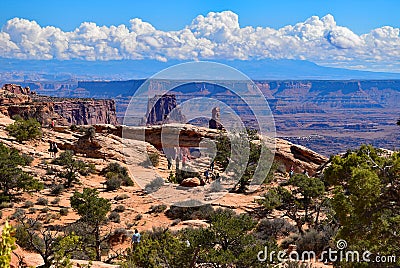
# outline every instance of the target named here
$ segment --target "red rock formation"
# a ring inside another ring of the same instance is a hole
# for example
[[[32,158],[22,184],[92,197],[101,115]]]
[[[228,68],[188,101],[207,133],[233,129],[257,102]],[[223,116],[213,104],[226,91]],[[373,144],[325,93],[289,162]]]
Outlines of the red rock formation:
[[[211,129],[215,129],[222,130],[223,126],[222,125],[220,122],[220,108],[218,107],[214,107],[212,110],[212,117],[209,121],[209,128]]]
[[[67,98],[59,98],[36,95],[30,92],[29,88],[22,88],[21,86],[12,84],[5,84],[0,91],[0,112],[11,117],[15,115],[19,115],[25,118],[31,117],[35,118],[44,125],[48,125],[53,119],[60,125],[74,125],[109,124],[118,125],[114,100],[101,100],[89,99]]]
[[[151,125],[156,125],[166,123],[170,123],[174,122],[179,123],[183,123],[186,121],[180,110],[176,109],[177,105],[176,96],[174,95],[169,95],[168,94],[161,96],[157,95],[148,101],[148,108],[146,116],[146,124]]]

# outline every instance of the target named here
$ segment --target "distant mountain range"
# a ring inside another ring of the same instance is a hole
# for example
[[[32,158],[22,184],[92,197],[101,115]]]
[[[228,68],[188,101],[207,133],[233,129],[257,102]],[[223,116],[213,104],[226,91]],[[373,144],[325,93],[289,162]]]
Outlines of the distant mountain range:
[[[68,60],[64,61],[54,60],[23,60],[0,58],[0,81],[4,82],[9,81],[24,81],[28,80],[39,81],[64,81],[73,79],[80,80],[122,80],[147,78],[166,68],[187,61],[172,60],[165,62],[145,59],[143,60],[99,61]],[[336,80],[361,79],[400,79],[400,73],[373,72],[326,67],[318,65],[309,61],[295,60],[273,60],[266,59],[249,61],[237,60],[218,60],[219,63],[226,64],[239,70],[248,76],[252,79],[287,80],[309,79]]]

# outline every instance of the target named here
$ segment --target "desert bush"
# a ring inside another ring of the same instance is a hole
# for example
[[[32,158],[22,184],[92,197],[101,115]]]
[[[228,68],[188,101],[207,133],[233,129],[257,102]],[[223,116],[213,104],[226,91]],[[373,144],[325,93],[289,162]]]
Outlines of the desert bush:
[[[114,163],[107,164],[109,165],[100,171],[100,175],[104,176],[108,179],[115,178],[119,179],[121,181],[121,185],[126,186],[133,186],[134,184],[132,180],[129,176],[127,168],[122,166],[118,163],[116,162],[112,162]]]
[[[123,205],[117,205],[119,206],[115,207],[114,211],[119,212],[124,212],[125,210],[125,206]]]
[[[37,205],[41,205],[46,206],[48,205],[48,199],[41,197],[39,197],[36,202]]]
[[[43,189],[43,184],[22,170],[21,167],[26,165],[26,159],[23,158],[16,149],[10,148],[1,143],[0,144],[0,172],[1,176],[0,183],[0,187],[1,191],[0,198],[1,201],[8,201],[12,196],[10,192],[12,190],[19,191],[17,190],[22,190],[26,191]]]
[[[263,240],[267,240],[271,237],[276,238],[283,236],[289,236],[290,233],[294,233],[298,230],[286,220],[284,219],[278,218],[276,219],[266,219],[261,221],[258,225],[256,229],[256,231],[257,237]]]
[[[154,167],[158,166],[159,162],[159,158],[160,158],[158,153],[150,153],[148,156],[151,163]]]
[[[40,213],[45,213],[49,212],[50,209],[47,207],[43,207],[40,211],[42,212]]]
[[[52,162],[54,164],[62,166],[65,168],[65,171],[60,173],[59,176],[66,179],[65,187],[69,188],[72,184],[73,182],[77,182],[78,180],[78,174],[85,176],[89,174],[90,170],[87,163],[83,162],[85,161],[75,159],[73,151],[68,150],[66,151],[61,153],[59,157],[55,158]]]
[[[24,205],[22,206],[25,208],[30,208],[34,206],[34,203],[31,201],[25,201]]]
[[[15,237],[18,245],[25,249],[33,251],[34,250],[35,250],[30,240],[34,241],[35,244],[40,245],[41,243],[39,236],[34,233],[33,234],[31,238],[27,230],[22,224],[18,224],[16,227]]]
[[[68,215],[68,211],[69,213],[68,208],[61,208],[59,213],[60,213],[61,216],[65,216]]]
[[[321,225],[318,230],[312,228],[308,229],[303,235],[302,234],[296,242],[298,252],[301,253],[305,251],[313,251],[317,254],[319,254],[328,247],[329,247],[329,243],[332,238],[336,235],[337,229],[329,225]]]
[[[52,167],[48,167],[46,170],[46,175],[52,175],[56,174],[56,172]]]
[[[53,195],[57,195],[61,194],[64,190],[65,188],[63,184],[60,184],[53,186],[51,189],[50,193]]]
[[[119,189],[121,186],[122,181],[117,177],[110,177],[112,178],[108,178],[105,183],[106,189],[108,191],[113,191]]]
[[[120,216],[118,212],[113,211],[113,212],[110,213],[108,217],[109,220],[116,223],[120,223]]]
[[[37,209],[33,207],[30,207],[28,210],[28,212],[32,214],[36,213]]]
[[[176,206],[172,205],[166,212],[166,216],[171,219],[190,220],[196,219],[205,220],[209,220],[211,215],[214,211],[213,207],[209,204],[205,204],[207,205],[188,207],[180,206]]]
[[[73,131],[77,131],[78,129],[78,127],[74,124],[70,126],[70,130]]]
[[[7,126],[6,129],[8,131],[9,135],[15,137],[18,142],[19,142],[40,138],[42,135],[41,125],[40,124],[36,119],[32,118],[25,120],[21,118],[17,118],[17,119],[14,123]]]
[[[158,177],[146,185],[145,186],[145,190],[147,193],[151,193],[155,192],[161,188],[164,184],[164,179],[160,178],[162,177]]]
[[[52,206],[53,205],[55,205],[59,204],[60,200],[60,199],[61,198],[57,197],[55,198],[51,201]]]
[[[152,205],[150,208],[150,209],[149,213],[153,213],[157,214],[161,213],[166,210],[167,206],[163,204],[159,204],[161,205]]]
[[[143,215],[141,214],[137,214],[134,219],[136,221],[138,221],[142,219],[143,217]]]
[[[33,162],[34,158],[34,157],[31,156],[24,153],[22,153],[21,156],[22,160],[23,158],[24,164],[24,165],[28,166]]]
[[[286,249],[292,244],[296,244],[297,240],[301,237],[300,236],[298,233],[294,233],[289,236],[283,239],[281,243],[281,247],[284,249]]]
[[[114,197],[114,200],[118,201],[126,199],[130,198],[129,197],[129,195],[125,194],[120,194],[122,195],[118,195]]]
[[[84,136],[88,138],[94,138],[96,134],[96,131],[94,127],[92,126],[91,126],[84,131]]]
[[[4,201],[0,203],[0,209],[7,208],[12,208],[14,205],[14,203],[10,202],[6,202]]]
[[[24,216],[25,214],[25,210],[21,208],[17,208],[14,212],[10,217],[11,221],[12,220],[18,219]]]

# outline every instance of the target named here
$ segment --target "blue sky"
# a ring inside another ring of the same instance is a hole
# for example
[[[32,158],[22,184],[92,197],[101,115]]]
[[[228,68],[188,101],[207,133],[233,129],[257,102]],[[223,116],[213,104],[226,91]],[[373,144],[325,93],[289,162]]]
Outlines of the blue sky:
[[[115,0],[111,1],[101,0],[1,0],[1,8],[0,21],[2,25],[8,20],[17,17],[35,20],[42,26],[53,25],[66,31],[70,31],[77,27],[84,21],[92,21],[100,25],[112,25],[127,24],[130,19],[137,17],[149,22],[157,28],[163,30],[178,30],[190,23],[193,18],[200,14],[205,15],[211,11],[219,11],[230,10],[239,15],[240,26],[255,26],[279,28],[289,24],[294,24],[314,15],[322,17],[327,14],[332,14],[340,25],[351,28],[357,34],[367,33],[372,29],[387,25],[395,27],[400,27],[400,1],[396,0],[283,0],[272,1],[268,0],[249,0],[245,1],[225,0],[205,0],[193,1],[183,0],[153,1]]]
[[[396,0],[371,1],[367,0],[330,0],[232,1],[217,0],[187,1],[116,0],[112,1],[96,0],[32,0],[28,1],[2,0],[0,16],[0,57],[21,59],[60,60],[78,59],[91,61],[152,59],[165,62],[172,59],[187,60],[239,59],[244,60],[275,59],[307,60],[325,66],[364,70],[400,72],[400,1]]]

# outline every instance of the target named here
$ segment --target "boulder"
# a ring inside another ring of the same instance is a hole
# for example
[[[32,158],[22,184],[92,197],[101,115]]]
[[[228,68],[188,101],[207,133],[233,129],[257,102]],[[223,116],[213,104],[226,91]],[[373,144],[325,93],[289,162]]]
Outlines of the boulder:
[[[187,178],[182,181],[180,185],[186,187],[196,187],[201,185],[200,179],[198,178]]]

